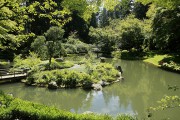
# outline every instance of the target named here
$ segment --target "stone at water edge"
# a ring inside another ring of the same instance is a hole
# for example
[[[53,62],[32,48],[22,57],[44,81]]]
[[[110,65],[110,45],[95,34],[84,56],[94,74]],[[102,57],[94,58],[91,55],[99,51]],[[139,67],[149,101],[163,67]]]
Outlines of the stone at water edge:
[[[93,112],[91,111],[86,111],[81,114],[93,114]]]
[[[101,63],[105,63],[106,58],[104,57],[100,57],[100,61]]]
[[[105,86],[110,85],[110,83],[102,80],[97,83],[101,85],[101,86]]]
[[[64,59],[62,58],[56,58],[55,60],[58,62],[64,62]]]
[[[100,91],[98,90],[102,90],[102,86],[99,84],[92,84],[92,88],[95,90]]]
[[[53,81],[49,83],[48,86],[49,89],[57,89],[58,87],[57,83]]]

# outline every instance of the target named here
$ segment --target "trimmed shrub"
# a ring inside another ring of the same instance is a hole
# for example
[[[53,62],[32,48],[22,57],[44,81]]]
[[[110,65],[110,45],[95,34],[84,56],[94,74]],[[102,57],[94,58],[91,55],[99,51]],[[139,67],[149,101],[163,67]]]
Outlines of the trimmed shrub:
[[[97,80],[97,82],[103,80],[103,81],[112,82],[116,80],[117,78],[118,72],[119,71],[115,69],[111,64],[107,63],[101,63],[97,65],[96,65],[94,69],[93,69],[91,74],[93,79]]]
[[[54,59],[52,59],[51,64],[50,66],[51,70],[58,69],[62,69],[69,68],[74,66],[74,63],[69,61],[59,62],[58,62]],[[45,70],[48,70],[49,68],[49,63],[45,63],[47,64],[40,64],[45,67]]]
[[[89,47],[89,46],[83,43],[79,44],[76,45],[78,53],[88,53]]]

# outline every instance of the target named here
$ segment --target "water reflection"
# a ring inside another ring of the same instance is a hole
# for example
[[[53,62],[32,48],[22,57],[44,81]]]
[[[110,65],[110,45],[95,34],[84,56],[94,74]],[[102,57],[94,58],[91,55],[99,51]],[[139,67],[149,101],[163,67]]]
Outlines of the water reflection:
[[[78,113],[81,113],[87,111],[92,111],[98,113],[108,113],[112,115],[116,115],[122,113],[137,114],[140,119],[144,119],[146,116],[146,110],[148,107],[157,105],[156,101],[160,100],[164,95],[176,95],[180,96],[180,91],[169,91],[167,87],[169,85],[180,85],[180,75],[175,73],[164,71],[153,66],[139,61],[126,61],[120,60],[116,62],[116,65],[121,65],[123,71],[123,75],[125,79],[123,82],[114,84],[104,88],[102,91],[85,91],[81,89],[61,89],[54,91],[49,90],[45,88],[31,87],[24,86],[24,84],[20,83],[1,85],[0,89],[8,93],[13,93],[15,97],[18,97],[23,99],[58,107],[59,108]],[[172,118],[170,119],[175,120],[180,119],[180,109],[172,109],[170,110],[161,111],[153,114],[154,119]]]

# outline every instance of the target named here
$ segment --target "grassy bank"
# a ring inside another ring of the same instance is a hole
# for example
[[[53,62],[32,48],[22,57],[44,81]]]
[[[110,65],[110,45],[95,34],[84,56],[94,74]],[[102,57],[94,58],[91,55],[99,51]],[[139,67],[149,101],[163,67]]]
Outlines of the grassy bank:
[[[143,61],[154,65],[163,69],[174,72],[180,73],[180,56],[176,54],[166,54],[162,55],[158,54],[156,54],[152,56],[147,58],[148,59],[143,60]]]
[[[153,56],[148,58],[144,60],[143,61],[154,65],[160,67],[160,66],[159,62],[166,58],[167,57],[169,56],[167,55],[155,55]]]
[[[50,107],[43,105],[34,103],[27,101],[22,100],[17,98],[13,98],[13,97],[9,95],[5,95],[4,93],[0,92],[0,119],[3,120],[12,120],[16,119],[23,120],[115,120],[135,120],[135,118],[131,116],[127,115],[120,115],[115,118],[114,118],[111,116],[107,115],[93,114],[94,113],[88,114],[77,114],[61,110],[58,109],[54,107]]]

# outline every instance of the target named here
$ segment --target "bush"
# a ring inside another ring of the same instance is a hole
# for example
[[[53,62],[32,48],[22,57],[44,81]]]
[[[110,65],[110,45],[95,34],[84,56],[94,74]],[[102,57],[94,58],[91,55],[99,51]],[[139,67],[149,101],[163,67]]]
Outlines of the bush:
[[[66,43],[68,44],[63,44],[64,47],[67,54],[73,54],[78,53],[77,50],[76,46],[72,44],[70,44]]]
[[[137,118],[133,117],[135,116],[129,115],[121,114],[123,115],[118,115],[116,118],[116,120],[137,120]]]
[[[114,68],[111,64],[107,63],[101,63],[97,65],[96,65],[92,71],[93,72],[89,75],[93,76],[91,77],[97,81],[97,82],[102,80],[104,81],[111,82],[116,81],[118,74],[119,71]]]
[[[132,48],[130,51],[126,50],[122,50],[121,53],[121,59],[126,59],[131,60],[142,59],[145,54],[143,52],[136,50],[138,49]]]
[[[14,68],[29,69],[34,69],[38,67],[38,66],[41,62],[40,58],[38,58],[37,54],[36,54],[32,52],[30,52],[30,56],[26,57],[28,58],[23,59],[21,55],[19,55],[14,58]]]
[[[69,37],[66,42],[66,43],[63,44],[64,47],[67,53],[70,54],[85,53],[87,53],[89,49],[89,45],[85,43],[81,42],[75,34],[73,34],[70,36]]]
[[[180,73],[180,65],[179,60],[180,62],[180,56],[178,55],[170,55],[172,56],[167,56],[163,59],[160,61],[159,61],[158,65],[159,63],[160,67],[166,70],[172,71]]]
[[[88,74],[75,71],[64,69],[66,70],[58,70],[44,71],[33,74],[30,76],[29,75],[27,79],[28,81],[30,77],[31,79],[30,80],[32,79],[36,81],[33,81],[38,85],[43,85],[45,86],[52,81],[55,81],[58,85],[60,87],[73,88],[79,86],[83,86],[83,83],[86,81],[92,81],[91,77]]]
[[[58,62],[54,59],[52,59],[51,64],[50,66],[51,70],[58,69],[62,69],[69,68],[74,66],[74,63],[69,61],[62,62]],[[48,70],[49,68],[49,63],[45,63],[47,64],[40,64],[45,67],[45,70]]]
[[[123,50],[121,53],[121,57],[122,59],[126,59],[129,58],[129,51],[127,50]]]
[[[160,62],[161,68],[172,71],[179,72],[180,74],[180,65],[172,61],[168,62],[164,62],[162,61]]]
[[[78,53],[88,53],[89,47],[89,46],[83,43],[79,44],[76,45]]]

